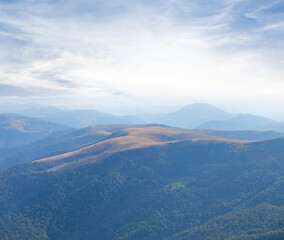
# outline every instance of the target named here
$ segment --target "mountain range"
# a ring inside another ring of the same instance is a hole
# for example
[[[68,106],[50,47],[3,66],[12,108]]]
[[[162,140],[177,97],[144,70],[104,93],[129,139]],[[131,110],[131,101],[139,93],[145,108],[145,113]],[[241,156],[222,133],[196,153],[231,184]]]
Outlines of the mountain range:
[[[263,117],[250,114],[234,114],[230,113],[206,103],[195,103],[184,107],[174,112],[168,113],[146,114],[142,114],[135,116],[119,116],[102,112],[92,109],[83,109],[65,110],[48,106],[42,106],[34,104],[26,104],[21,107],[17,104],[5,106],[5,104],[0,105],[0,112],[10,110],[10,113],[14,113],[36,118],[75,128],[80,128],[92,125],[115,124],[161,124],[179,128],[196,129],[229,130],[246,130],[273,131],[284,132],[284,122],[279,122]]]
[[[74,128],[79,128],[86,127],[91,125],[114,124],[132,124],[143,123],[143,121],[139,119],[134,116],[118,116],[97,111],[93,109],[76,109],[70,110],[62,109],[50,106],[43,106],[36,104],[29,103],[25,104],[8,104],[7,106],[4,104],[0,105],[0,112],[7,113],[7,112],[11,113],[18,114],[41,119],[47,121],[67,126]]]
[[[239,239],[284,239],[284,180],[284,138],[260,140],[275,132],[194,130],[175,128],[158,125],[112,125],[110,126],[97,126],[68,131],[58,135],[49,137],[27,145],[19,150],[19,156],[30,155],[24,163],[18,158],[19,164],[11,165],[0,172],[0,239],[40,239],[65,240],[118,239],[122,240],[143,239],[192,240]],[[244,141],[239,139],[249,137],[258,141]],[[61,148],[56,146],[62,146],[66,149],[60,153]]]
[[[231,114],[207,104],[195,104],[187,106],[173,113],[132,116],[117,116],[92,110],[63,110],[58,108],[30,104],[20,107],[9,105],[11,113],[0,113],[0,240],[28,240],[32,239],[57,240],[112,240],[155,239],[174,240],[204,240],[227,239],[241,240],[245,239],[270,240],[284,239],[284,160],[284,132],[283,123],[248,114]],[[91,125],[99,123],[112,123],[107,125]]]
[[[163,124],[175,127],[185,128],[192,129],[201,129],[224,130],[250,130],[269,131],[267,130],[284,132],[284,122],[279,122],[263,117],[250,114],[233,114],[222,110],[209,104],[203,103],[195,103],[190,105],[186,106],[175,112],[166,114],[162,114],[140,115],[140,118],[147,122],[151,122]]]

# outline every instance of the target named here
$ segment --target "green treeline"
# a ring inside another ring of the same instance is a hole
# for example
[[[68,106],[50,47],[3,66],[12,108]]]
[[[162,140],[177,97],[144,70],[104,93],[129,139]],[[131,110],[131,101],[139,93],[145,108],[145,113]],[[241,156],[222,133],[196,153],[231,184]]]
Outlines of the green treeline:
[[[244,146],[234,143],[221,142],[217,143],[197,144],[185,141],[120,152],[107,157],[98,163],[85,165],[71,170],[46,172],[47,164],[29,163],[16,165],[2,172],[0,176],[0,239],[19,239],[23,240],[38,239],[60,240],[117,239],[121,240],[140,239],[194,240],[239,239],[277,240],[283,239],[284,215],[284,181],[283,140],[250,143]]]

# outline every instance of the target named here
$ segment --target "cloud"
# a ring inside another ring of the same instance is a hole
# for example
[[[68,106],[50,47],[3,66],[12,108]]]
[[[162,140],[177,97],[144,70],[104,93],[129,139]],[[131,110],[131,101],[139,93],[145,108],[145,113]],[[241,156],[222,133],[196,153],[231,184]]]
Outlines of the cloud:
[[[6,85],[4,84],[0,84],[0,96],[3,97],[11,97],[9,96],[16,97],[26,97],[31,95],[32,93],[29,91],[20,87]]]
[[[44,94],[59,95],[64,93],[78,97],[90,97],[96,101],[109,98],[129,104],[145,102],[158,104],[168,102],[178,104],[183,102],[204,100],[209,101],[229,99],[236,102],[242,96],[248,100],[251,96],[259,99],[270,96],[281,99],[278,89],[283,88],[283,37],[283,14],[281,2],[277,0],[269,1],[215,0],[193,1],[177,0],[156,0],[150,1],[126,0],[94,1],[86,0],[80,1],[72,0],[46,1],[0,1],[0,74],[1,84],[17,87],[40,94],[42,88],[49,90]],[[33,94],[26,94],[27,98]]]
[[[0,84],[0,97],[3,98],[16,97],[20,98],[33,97],[43,97],[56,95],[61,94],[66,94],[66,92],[64,92],[52,89],[40,88],[28,88],[16,86],[8,85],[4,84]]]

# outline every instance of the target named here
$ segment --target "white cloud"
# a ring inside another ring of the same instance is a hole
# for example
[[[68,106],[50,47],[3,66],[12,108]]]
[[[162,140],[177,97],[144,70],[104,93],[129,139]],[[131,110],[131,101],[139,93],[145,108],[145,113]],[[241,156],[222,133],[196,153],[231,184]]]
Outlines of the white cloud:
[[[263,44],[260,32],[267,28],[272,30],[277,29],[280,23],[276,22],[251,30],[244,29],[235,31],[231,25],[235,16],[235,7],[240,1],[219,1],[216,8],[209,5],[203,9],[194,1],[189,5],[182,1],[169,1],[160,8],[152,2],[151,5],[136,4],[130,5],[129,1],[109,1],[107,5],[96,7],[93,3],[80,10],[76,1],[72,1],[68,4],[54,5],[46,2],[36,3],[0,4],[0,30],[0,40],[2,53],[0,57],[0,83],[29,88],[40,88],[53,89],[66,96],[73,96],[77,99],[89,98],[101,103],[107,98],[125,104],[138,104],[142,102],[149,104],[186,104],[191,101],[236,102],[240,99],[266,101],[268,97],[272,103],[283,99],[280,91],[283,87],[283,71],[280,64],[274,64],[275,59],[283,61],[277,54],[280,50]],[[200,12],[201,16],[196,16],[195,10]],[[249,14],[245,10],[242,14]]]

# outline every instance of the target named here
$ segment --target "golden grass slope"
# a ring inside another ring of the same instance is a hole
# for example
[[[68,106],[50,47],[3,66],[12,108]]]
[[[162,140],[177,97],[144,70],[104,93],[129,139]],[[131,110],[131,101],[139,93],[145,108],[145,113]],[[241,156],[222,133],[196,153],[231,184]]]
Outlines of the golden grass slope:
[[[82,148],[78,150],[55,156],[38,160],[34,162],[44,162],[51,165],[49,171],[53,171],[61,169],[73,168],[84,164],[97,162],[106,157],[117,152],[131,149],[147,147],[157,145],[161,145],[173,142],[187,140],[196,141],[203,141],[204,143],[213,141],[220,142],[240,142],[238,141],[220,139],[198,133],[195,133],[189,130],[180,129],[164,127],[146,127],[144,128],[131,128],[120,130],[109,136],[104,140],[89,146]]]

